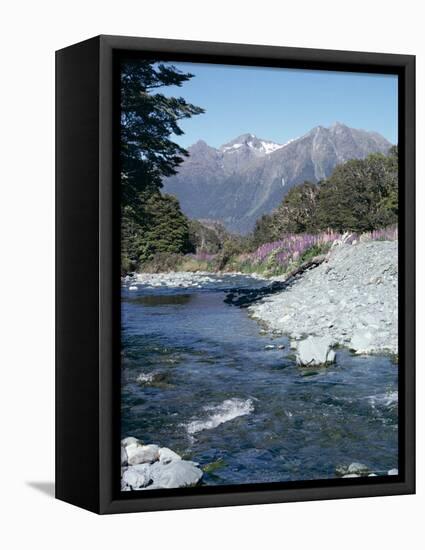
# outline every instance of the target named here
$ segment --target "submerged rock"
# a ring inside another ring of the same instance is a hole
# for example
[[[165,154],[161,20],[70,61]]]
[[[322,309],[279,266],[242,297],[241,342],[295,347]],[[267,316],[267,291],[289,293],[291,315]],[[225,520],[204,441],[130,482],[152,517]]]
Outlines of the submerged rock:
[[[354,462],[347,465],[340,465],[336,467],[335,471],[338,476],[343,477],[355,477],[368,476],[371,472],[370,468],[366,465],[358,462]]]
[[[298,342],[296,355],[297,363],[302,366],[320,366],[327,365],[335,361],[335,352],[331,349],[332,341],[329,337],[316,337],[310,336],[306,339]]]
[[[366,475],[370,473],[370,468],[362,463],[355,462],[350,464],[348,468],[348,472],[349,474],[353,474]]]
[[[165,372],[160,372],[156,373],[141,373],[137,376],[136,381],[139,384],[143,386],[154,387],[159,387],[159,388],[168,386],[170,381],[170,377],[169,373]]]

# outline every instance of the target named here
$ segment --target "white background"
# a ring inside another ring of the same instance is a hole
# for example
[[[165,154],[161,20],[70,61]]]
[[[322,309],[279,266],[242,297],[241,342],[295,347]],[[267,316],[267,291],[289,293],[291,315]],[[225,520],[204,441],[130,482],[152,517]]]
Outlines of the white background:
[[[424,123],[425,90],[424,19],[420,12],[421,1],[328,0],[254,1],[118,0],[17,1],[2,4],[0,20],[1,59],[0,110],[1,145],[0,184],[1,264],[0,276],[1,346],[0,407],[1,434],[0,473],[0,542],[3,548],[123,548],[225,548],[292,548],[339,549],[420,547],[424,537],[424,387],[422,341],[424,327],[422,310],[418,315],[418,496],[409,496],[141,514],[100,517],[55,500],[48,495],[54,475],[54,169],[54,50],[101,33],[185,39],[416,54],[418,79],[417,132],[418,241],[421,245],[424,234]],[[423,254],[418,249],[418,269],[423,268]],[[423,301],[423,291],[418,288],[418,305]]]

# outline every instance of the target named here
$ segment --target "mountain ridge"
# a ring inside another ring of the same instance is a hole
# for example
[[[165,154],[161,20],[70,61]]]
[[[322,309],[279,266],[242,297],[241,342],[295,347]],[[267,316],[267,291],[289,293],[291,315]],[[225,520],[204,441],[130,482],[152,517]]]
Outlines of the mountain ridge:
[[[337,121],[329,127],[316,126],[304,135],[282,144],[259,138],[251,133],[242,134],[217,148],[211,146],[201,139],[188,148],[189,155],[180,166],[179,173],[164,180],[164,191],[177,197],[185,214],[194,219],[206,218],[214,219],[224,224],[228,230],[244,234],[253,229],[256,219],[276,208],[290,188],[307,180],[316,182],[330,175],[336,165],[354,158],[363,158],[374,152],[387,153],[392,144],[377,132],[351,128]]]

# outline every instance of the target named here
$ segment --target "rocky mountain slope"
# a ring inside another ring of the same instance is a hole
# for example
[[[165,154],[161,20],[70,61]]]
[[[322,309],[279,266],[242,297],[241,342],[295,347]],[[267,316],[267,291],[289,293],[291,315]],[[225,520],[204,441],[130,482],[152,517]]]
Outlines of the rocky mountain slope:
[[[392,144],[378,133],[350,128],[343,124],[337,123],[328,128],[318,126],[303,136],[284,144],[279,144],[258,138],[252,134],[244,134],[217,149],[200,140],[188,149],[190,155],[180,167],[178,174],[164,180],[164,192],[174,195],[179,199],[182,209],[189,217],[199,219],[212,219],[222,222],[229,230],[243,234],[252,230],[258,217],[273,210],[279,203],[290,188],[307,180],[316,182],[325,177],[329,176],[336,165],[353,158],[363,158],[373,152],[386,153]]]

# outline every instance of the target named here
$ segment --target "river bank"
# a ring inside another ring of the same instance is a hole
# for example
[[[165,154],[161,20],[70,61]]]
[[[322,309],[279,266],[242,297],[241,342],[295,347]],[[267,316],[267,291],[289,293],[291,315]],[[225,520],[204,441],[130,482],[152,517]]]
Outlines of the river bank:
[[[224,273],[218,272],[214,273],[207,271],[178,271],[180,272],[168,271],[170,272],[152,273],[137,273],[123,278],[122,283],[131,290],[137,290],[140,285],[152,288],[200,288],[206,284],[214,283],[215,284],[223,282],[223,278],[228,279],[243,276],[243,273],[237,272],[228,272]],[[249,276],[253,279],[267,281],[267,279],[259,274],[254,273]]]
[[[308,336],[327,337],[331,346],[337,345],[346,347],[360,353],[385,353],[398,355],[398,241],[371,241],[352,244],[341,244],[332,248],[326,260],[320,265],[304,273],[298,278],[284,291],[265,298],[249,308],[252,317],[264,323],[269,330],[288,335],[292,341],[300,341]]]
[[[310,336],[326,338],[330,346],[344,346],[358,353],[389,353],[395,356],[398,352],[398,241],[367,241],[350,244],[339,243],[309,269],[302,271],[295,276],[286,276],[268,278],[258,273],[251,273],[250,278],[264,283],[266,297],[249,307],[251,316],[266,326],[268,330],[289,336],[295,349],[296,342]],[[206,271],[188,272],[140,273],[124,278],[123,282],[130,291],[137,291],[140,285],[150,288],[166,288],[197,289],[209,284],[218,284],[243,276],[242,272],[214,273]],[[284,290],[268,294],[267,288],[280,283]]]

